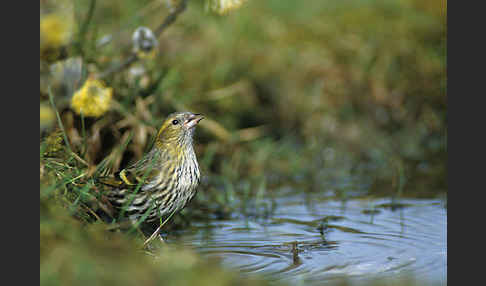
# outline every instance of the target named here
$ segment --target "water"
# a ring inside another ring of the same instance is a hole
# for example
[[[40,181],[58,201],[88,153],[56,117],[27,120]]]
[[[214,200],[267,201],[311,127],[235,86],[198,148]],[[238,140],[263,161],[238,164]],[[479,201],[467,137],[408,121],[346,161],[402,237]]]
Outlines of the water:
[[[260,273],[274,280],[281,280],[292,283],[318,284],[344,275],[358,281],[379,277],[399,277],[411,274],[420,281],[431,284],[447,285],[447,211],[442,200],[399,199],[400,207],[390,208],[391,199],[379,199],[371,200],[357,199],[344,202],[326,199],[314,193],[304,198],[300,195],[287,195],[276,200],[276,211],[268,218],[251,218],[240,216],[227,220],[212,220],[204,223],[198,222],[179,236],[177,240],[207,256],[221,257],[222,265],[239,270],[246,275]]]

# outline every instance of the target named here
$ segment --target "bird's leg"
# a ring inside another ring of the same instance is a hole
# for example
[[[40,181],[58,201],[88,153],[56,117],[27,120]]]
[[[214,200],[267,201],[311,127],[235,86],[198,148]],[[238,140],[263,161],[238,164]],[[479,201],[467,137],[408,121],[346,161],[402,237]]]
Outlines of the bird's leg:
[[[175,211],[173,211],[165,220],[163,223],[162,220],[159,226],[152,234],[144,243],[144,247],[158,235],[162,227],[167,223],[170,218],[174,215]],[[159,236],[162,242],[165,242],[161,236]]]
[[[144,247],[158,235],[161,229],[164,224],[160,224],[159,226],[152,234],[144,243]],[[161,238],[163,237],[159,236],[162,242],[166,242]]]

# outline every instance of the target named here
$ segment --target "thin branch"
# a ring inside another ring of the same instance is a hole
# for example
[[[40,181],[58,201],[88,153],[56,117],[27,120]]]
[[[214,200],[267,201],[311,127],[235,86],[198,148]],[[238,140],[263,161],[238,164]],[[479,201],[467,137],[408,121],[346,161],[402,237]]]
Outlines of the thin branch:
[[[171,12],[157,28],[153,34],[158,38],[167,27],[173,23],[182,12],[186,9],[188,0],[182,0],[180,4],[173,12]],[[96,78],[101,79],[107,77],[107,76],[120,71],[126,68],[135,62],[139,60],[139,57],[133,52],[126,60],[121,63],[110,68],[99,74]]]
[[[82,48],[85,36],[89,25],[92,19],[94,12],[96,4],[96,0],[91,0],[87,15],[84,21],[81,26],[78,39],[77,45],[80,52],[83,53]]]
[[[134,22],[141,18],[147,18],[149,13],[157,13],[158,9],[163,6],[163,2],[161,1],[152,1],[138,11],[137,12],[136,14],[132,16],[128,22],[123,25],[122,26],[119,30],[111,34],[109,34],[97,41],[96,48],[100,48],[106,45],[111,42],[114,38],[118,37],[122,32],[123,31],[131,27]]]
[[[86,206],[82,204],[81,205],[82,207],[90,213],[99,221],[103,221],[92,209],[87,206]]]
[[[48,87],[48,92],[50,103],[52,107],[55,111],[58,123],[59,126],[62,132],[66,146],[67,147],[69,152],[73,153],[72,150],[72,149],[68,140],[67,134],[62,123],[62,121],[58,111],[54,103],[53,96],[50,84]]]
[[[71,151],[71,155],[77,160],[86,166],[89,167],[89,164],[78,155],[75,153]]]
[[[133,53],[123,62],[117,65],[115,65],[102,72],[102,73],[97,76],[96,77],[96,78],[101,79],[109,75],[117,72],[122,70],[126,68],[139,59],[137,55]]]
[[[155,36],[158,38],[163,31],[171,24],[177,19],[178,15],[182,13],[186,9],[188,0],[182,0],[179,6],[172,12],[167,16],[163,22],[154,32]]]

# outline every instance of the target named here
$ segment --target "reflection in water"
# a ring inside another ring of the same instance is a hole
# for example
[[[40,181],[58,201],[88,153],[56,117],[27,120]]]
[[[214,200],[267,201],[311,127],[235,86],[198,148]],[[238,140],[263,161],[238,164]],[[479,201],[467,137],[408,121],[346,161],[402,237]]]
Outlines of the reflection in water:
[[[396,276],[412,274],[419,279],[445,285],[447,268],[446,211],[441,200],[402,200],[400,207],[388,205],[389,200],[350,200],[345,203],[314,198],[305,198],[306,204],[300,196],[288,196],[277,200],[277,207],[272,217],[255,221],[242,218],[227,220],[198,223],[177,238],[207,256],[216,256],[222,258],[223,264],[238,269],[244,273],[261,273],[274,279],[295,282],[303,280],[318,283],[344,275],[364,279],[376,276]]]

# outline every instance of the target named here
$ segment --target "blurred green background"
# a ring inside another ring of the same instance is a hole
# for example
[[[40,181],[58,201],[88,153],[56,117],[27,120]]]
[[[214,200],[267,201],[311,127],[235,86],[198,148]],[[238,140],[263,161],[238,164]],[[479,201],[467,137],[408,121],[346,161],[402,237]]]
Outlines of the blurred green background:
[[[263,214],[271,213],[269,206],[258,206],[258,197],[276,192],[280,186],[290,186],[303,192],[328,192],[337,199],[372,196],[427,198],[445,195],[447,191],[447,69],[446,54],[447,30],[445,1],[393,0],[298,1],[284,0],[248,1],[227,15],[220,15],[209,9],[205,1],[189,1],[187,8],[159,37],[155,56],[137,61],[128,67],[103,78],[104,84],[114,90],[110,109],[101,116],[83,118],[69,107],[71,99],[87,77],[101,73],[130,57],[132,32],[141,25],[155,30],[169,13],[166,1],[120,1],[41,1],[40,89],[41,123],[41,282],[64,284],[80,275],[88,282],[101,281],[98,276],[84,276],[80,273],[97,273],[90,254],[79,255],[84,263],[59,264],[68,254],[75,258],[87,248],[101,246],[92,235],[80,240],[85,228],[96,228],[85,205],[93,209],[97,197],[88,189],[69,185],[75,177],[85,173],[89,176],[103,159],[111,154],[115,171],[140,158],[149,148],[158,127],[170,112],[186,109],[206,115],[197,131],[195,145],[204,178],[197,197],[166,229],[188,226],[191,220],[225,216],[252,208]],[[48,86],[52,89],[52,96],[65,132],[59,132],[56,115],[49,100]],[[66,218],[56,217],[62,208],[82,222],[80,226]],[[47,25],[45,19],[58,14],[63,26]],[[69,141],[71,150],[80,157],[76,158],[65,148],[63,134]],[[144,270],[125,264],[128,268],[144,277]],[[131,138],[126,149],[116,152],[127,138]],[[224,285],[240,278],[221,278]],[[158,283],[158,278],[150,277],[146,284]],[[120,242],[121,249],[130,248],[130,243]],[[49,274],[61,271],[67,274]],[[109,252],[104,259],[111,259]]]

